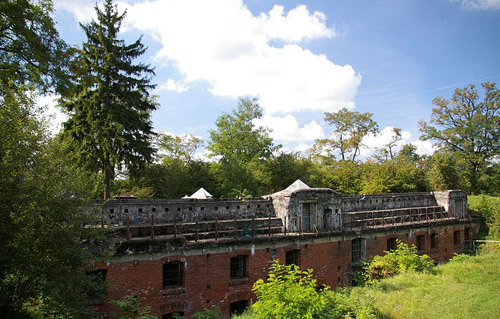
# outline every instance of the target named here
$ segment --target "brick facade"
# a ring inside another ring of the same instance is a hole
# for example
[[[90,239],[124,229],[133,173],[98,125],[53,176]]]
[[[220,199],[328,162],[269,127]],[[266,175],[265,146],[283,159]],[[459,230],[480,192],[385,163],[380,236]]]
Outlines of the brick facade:
[[[284,262],[287,250],[300,250],[300,268],[313,270],[319,285],[324,284],[334,287],[351,285],[353,265],[351,258],[352,240],[358,238],[364,240],[362,255],[366,258],[376,255],[382,255],[387,248],[387,241],[392,238],[396,238],[408,244],[417,244],[417,236],[423,235],[424,241],[423,253],[430,255],[436,262],[443,262],[449,259],[455,254],[463,251],[465,234],[466,229],[473,234],[477,227],[472,223],[457,223],[446,225],[435,225],[430,227],[398,229],[379,231],[370,231],[362,234],[322,235],[285,236],[280,238],[271,238],[258,242],[246,242],[230,241],[188,250],[169,253],[160,253],[125,255],[115,258],[107,267],[107,279],[110,283],[106,300],[119,300],[133,292],[138,292],[144,305],[152,306],[152,313],[160,317],[176,311],[190,317],[195,312],[214,305],[220,306],[222,316],[229,317],[231,304],[243,300],[250,303],[256,299],[251,290],[253,284],[257,279],[266,277],[269,266],[275,258]],[[182,286],[163,288],[163,264],[173,262],[182,262]],[[247,255],[247,275],[242,278],[230,279],[230,257]],[[108,312],[116,310],[108,302],[98,306],[99,310]],[[437,249],[431,249],[431,234],[437,234]],[[458,245],[456,236],[459,232],[460,239]]]

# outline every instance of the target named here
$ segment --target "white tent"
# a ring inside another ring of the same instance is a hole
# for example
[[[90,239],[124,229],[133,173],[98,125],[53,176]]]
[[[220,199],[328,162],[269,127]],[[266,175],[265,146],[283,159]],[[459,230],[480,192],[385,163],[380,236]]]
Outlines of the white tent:
[[[211,194],[202,187],[190,196],[187,196],[187,195],[181,198],[188,199],[212,199],[213,197]]]
[[[286,190],[293,190],[304,189],[308,189],[311,188],[299,179],[296,180],[296,181],[286,188]]]

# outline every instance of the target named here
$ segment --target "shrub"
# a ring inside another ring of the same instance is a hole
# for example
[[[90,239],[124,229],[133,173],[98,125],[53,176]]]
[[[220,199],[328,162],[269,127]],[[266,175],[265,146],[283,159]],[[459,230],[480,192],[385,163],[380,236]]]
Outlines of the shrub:
[[[308,318],[306,319],[320,318],[328,300],[327,296],[322,292],[329,287],[317,288],[316,280],[312,278],[312,269],[302,271],[295,265],[285,266],[275,260],[270,269],[267,281],[260,279],[256,281],[252,289],[259,300],[252,307],[257,319],[269,319]]]
[[[386,252],[386,256],[376,256],[369,262],[365,264],[364,269],[365,277],[368,284],[383,278],[391,277],[400,273],[411,272],[432,272],[434,264],[428,255],[418,255],[416,248],[413,244],[410,248],[407,244],[397,240],[397,249]]]

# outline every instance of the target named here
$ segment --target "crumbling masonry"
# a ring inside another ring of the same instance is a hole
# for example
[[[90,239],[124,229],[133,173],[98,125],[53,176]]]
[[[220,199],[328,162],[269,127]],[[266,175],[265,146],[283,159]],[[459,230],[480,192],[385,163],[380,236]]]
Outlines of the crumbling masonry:
[[[96,306],[99,311],[111,311],[113,306],[106,301],[120,299],[133,292],[138,292],[144,305],[148,305],[158,318],[170,318],[174,312],[189,316],[205,307],[219,306],[223,316],[228,317],[233,312],[240,312],[256,298],[250,289],[257,279],[266,277],[269,265],[275,258],[284,263],[295,263],[303,269],[312,268],[318,283],[333,287],[351,285],[353,273],[367,257],[384,254],[384,251],[394,248],[396,240],[416,245],[419,253],[426,253],[437,262],[442,262],[461,252],[470,242],[477,229],[477,222],[468,213],[466,193],[462,191],[344,196],[326,188],[310,188],[299,180],[284,190],[261,198],[241,199],[204,199],[190,198],[175,200],[142,200],[131,198],[116,198],[105,203],[106,221],[116,228],[121,240],[114,257],[102,266],[101,270],[110,283],[106,299]]]

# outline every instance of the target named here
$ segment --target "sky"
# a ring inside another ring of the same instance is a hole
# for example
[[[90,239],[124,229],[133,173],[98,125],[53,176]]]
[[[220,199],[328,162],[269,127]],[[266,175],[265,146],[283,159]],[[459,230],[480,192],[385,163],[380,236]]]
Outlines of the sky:
[[[265,115],[254,124],[269,127],[275,144],[282,144],[285,151],[306,151],[316,139],[329,137],[332,129],[324,120],[324,112],[335,112],[344,107],[357,112],[371,112],[381,132],[378,136],[366,136],[361,156],[367,158],[390,140],[393,127],[401,128],[403,139],[400,144],[413,143],[420,154],[431,154],[433,150],[430,141],[419,141],[418,121],[430,119],[434,97],[451,98],[454,89],[487,81],[500,83],[500,0],[277,0],[115,0],[120,12],[127,10],[120,37],[129,43],[141,36],[148,49],[142,60],[154,67],[158,109],[152,115],[154,130],[178,135],[192,133],[208,142],[210,129],[214,129],[217,117],[236,108],[239,97],[257,97]],[[54,0],[54,18],[61,37],[70,45],[81,46],[86,37],[78,23],[88,24],[95,17],[93,0]],[[55,115],[55,122],[65,119],[53,109],[50,96],[40,99]]]

